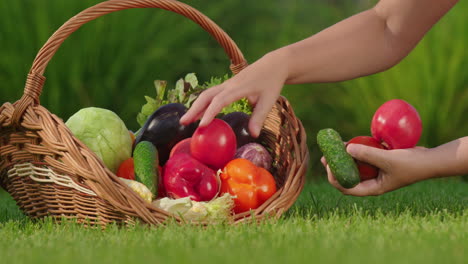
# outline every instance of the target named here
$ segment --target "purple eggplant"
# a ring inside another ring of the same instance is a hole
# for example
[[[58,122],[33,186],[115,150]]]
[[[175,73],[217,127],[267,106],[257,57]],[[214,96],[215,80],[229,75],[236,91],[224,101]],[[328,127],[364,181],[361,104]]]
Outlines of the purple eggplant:
[[[223,120],[229,124],[233,130],[236,136],[237,144],[237,148],[238,148],[248,143],[255,142],[256,140],[255,138],[250,135],[248,127],[249,121],[251,116],[243,112],[232,112],[225,115],[221,118]]]
[[[179,121],[182,116],[186,113],[187,109],[183,104],[177,103],[169,103],[171,104],[164,105],[157,109],[148,119],[138,134],[134,145],[141,141],[150,141],[157,148],[159,157],[160,165],[164,165],[168,159],[171,150],[174,145],[183,139],[191,137],[198,125],[198,123],[193,123],[187,126],[181,125]]]

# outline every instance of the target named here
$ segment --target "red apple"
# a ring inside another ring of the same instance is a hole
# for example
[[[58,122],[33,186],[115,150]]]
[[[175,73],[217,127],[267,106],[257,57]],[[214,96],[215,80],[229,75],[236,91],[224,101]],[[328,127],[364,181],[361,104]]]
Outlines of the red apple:
[[[186,139],[179,141],[171,150],[169,157],[171,157],[176,154],[179,153],[185,153],[190,154],[190,146],[191,138],[186,138]]]
[[[357,160],[355,160],[358,166],[358,168],[360,175],[360,180],[363,181],[378,177],[379,170],[378,168],[368,163]],[[385,149],[385,147],[374,138],[369,136],[357,136],[348,141],[346,145],[347,146],[350,144],[360,144],[364,145],[381,149]]]
[[[419,115],[416,109],[411,105],[405,101],[400,99],[393,99],[385,103],[378,108],[373,117],[371,124],[371,132],[373,137],[380,142],[384,142],[388,145],[389,149],[402,149],[415,147],[422,133],[422,123]]]

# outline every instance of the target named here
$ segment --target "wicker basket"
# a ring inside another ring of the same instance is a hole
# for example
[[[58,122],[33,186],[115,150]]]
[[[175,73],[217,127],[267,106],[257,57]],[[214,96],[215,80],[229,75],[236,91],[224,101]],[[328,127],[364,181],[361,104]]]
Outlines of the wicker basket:
[[[131,8],[160,8],[180,14],[192,20],[213,36],[224,49],[231,61],[231,69],[234,74],[245,68],[247,64],[240,50],[230,37],[212,21],[195,9],[185,4],[171,0],[110,0],[86,9],[68,21],[56,31],[39,51],[28,74],[23,96],[13,104],[7,102],[0,107],[0,185],[9,192],[26,215],[33,218],[51,217],[58,220],[69,219],[82,223],[104,226],[110,223],[126,225],[141,221],[148,224],[157,225],[165,223],[169,218],[181,222],[179,217],[159,209],[143,200],[106,168],[102,161],[71,133],[62,120],[40,105],[39,99],[45,79],[43,75],[47,65],[62,43],[67,37],[85,23],[108,13]],[[271,150],[274,161],[274,175],[279,190],[260,207],[253,211],[235,215],[233,223],[262,219],[266,217],[278,217],[294,203],[302,189],[305,181],[305,173],[309,156],[306,144],[306,135],[302,124],[296,117],[289,103],[284,97],[280,97],[268,116],[261,133],[261,140]]]

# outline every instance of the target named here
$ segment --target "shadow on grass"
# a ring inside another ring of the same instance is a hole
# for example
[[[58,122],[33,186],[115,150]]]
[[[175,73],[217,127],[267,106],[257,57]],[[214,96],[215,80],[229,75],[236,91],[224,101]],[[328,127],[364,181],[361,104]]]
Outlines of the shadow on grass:
[[[11,221],[20,222],[24,222],[29,220],[26,216],[20,209],[16,204],[16,203],[12,197],[4,190],[0,187],[0,224],[2,224]]]

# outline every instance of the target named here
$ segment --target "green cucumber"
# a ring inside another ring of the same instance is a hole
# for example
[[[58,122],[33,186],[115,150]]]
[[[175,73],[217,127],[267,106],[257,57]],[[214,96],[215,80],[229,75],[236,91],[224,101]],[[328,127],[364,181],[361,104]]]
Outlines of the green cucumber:
[[[352,156],[347,153],[344,142],[338,132],[330,128],[319,130],[317,137],[317,142],[329,166],[331,171],[341,186],[345,188],[351,188],[357,185],[360,181],[360,176],[358,168]]]
[[[143,183],[151,192],[155,196],[157,193],[158,179],[158,166],[159,162],[158,157],[158,153],[156,148],[151,142],[147,141],[141,141],[136,145],[133,153],[134,163],[135,177],[136,181]]]

